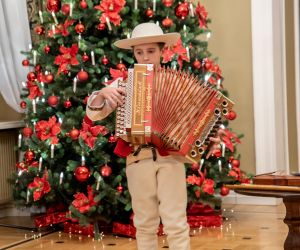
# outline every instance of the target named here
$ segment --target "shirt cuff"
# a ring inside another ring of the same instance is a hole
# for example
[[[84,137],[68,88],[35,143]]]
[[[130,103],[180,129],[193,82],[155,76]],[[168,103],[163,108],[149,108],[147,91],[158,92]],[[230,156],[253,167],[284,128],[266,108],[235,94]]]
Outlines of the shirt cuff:
[[[91,105],[92,101],[96,98],[99,92],[100,91],[94,91],[90,97],[89,98],[87,104],[89,110],[95,111],[99,111],[103,109],[105,103],[105,99],[102,105],[98,106],[93,106]]]

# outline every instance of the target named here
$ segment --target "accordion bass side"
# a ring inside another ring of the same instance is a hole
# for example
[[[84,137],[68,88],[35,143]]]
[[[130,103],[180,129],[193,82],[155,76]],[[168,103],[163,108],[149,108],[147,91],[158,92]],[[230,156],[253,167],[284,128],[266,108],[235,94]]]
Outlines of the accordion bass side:
[[[198,163],[210,143],[209,137],[214,137],[227,114],[232,109],[233,103],[221,93],[215,89],[210,87],[206,84],[201,84],[201,80],[188,73],[176,69],[155,67],[151,64],[135,64],[133,69],[128,69],[128,78],[124,81],[118,81],[118,87],[127,90],[127,97],[123,96],[125,103],[123,106],[117,108],[116,117],[116,139],[121,138],[131,144],[136,145],[152,144],[167,151],[171,155],[186,156],[191,162]]]

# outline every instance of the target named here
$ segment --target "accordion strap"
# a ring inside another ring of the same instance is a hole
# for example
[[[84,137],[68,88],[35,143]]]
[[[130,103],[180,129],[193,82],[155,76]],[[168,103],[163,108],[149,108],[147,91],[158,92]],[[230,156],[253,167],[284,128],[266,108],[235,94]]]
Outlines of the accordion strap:
[[[155,151],[156,146],[152,144],[145,144],[147,145],[142,145],[138,147],[136,151],[134,152],[133,156],[137,156],[140,152],[142,148],[150,148],[152,149],[153,157],[153,161],[156,161],[157,157],[156,150]]]

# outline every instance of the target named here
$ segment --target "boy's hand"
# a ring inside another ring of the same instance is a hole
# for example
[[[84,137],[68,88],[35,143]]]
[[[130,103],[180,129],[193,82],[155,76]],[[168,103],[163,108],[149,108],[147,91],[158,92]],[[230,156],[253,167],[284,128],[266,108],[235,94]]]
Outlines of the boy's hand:
[[[214,154],[219,149],[221,149],[220,143],[221,143],[220,135],[224,134],[223,133],[223,130],[219,129],[215,135],[215,137],[209,137],[209,139],[211,142],[208,148],[210,149],[206,157],[206,159],[208,159],[210,155]]]
[[[110,103],[114,109],[119,105],[121,106],[125,103],[124,102],[122,95],[123,95],[127,96],[127,92],[124,90],[120,88],[114,87],[105,87],[100,91],[98,95],[101,95],[102,98],[109,100]]]

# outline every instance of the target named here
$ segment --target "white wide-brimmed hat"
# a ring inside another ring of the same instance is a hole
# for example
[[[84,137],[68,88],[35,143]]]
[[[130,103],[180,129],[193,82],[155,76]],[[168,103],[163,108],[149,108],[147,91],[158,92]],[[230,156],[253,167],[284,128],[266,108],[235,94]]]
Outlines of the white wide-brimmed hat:
[[[132,49],[132,46],[149,43],[165,43],[165,47],[166,46],[170,45],[178,41],[180,37],[180,33],[172,33],[164,34],[161,28],[157,25],[153,23],[142,23],[135,27],[133,31],[132,32],[132,37],[127,39],[120,40],[115,42],[114,45],[120,48],[127,49]]]

